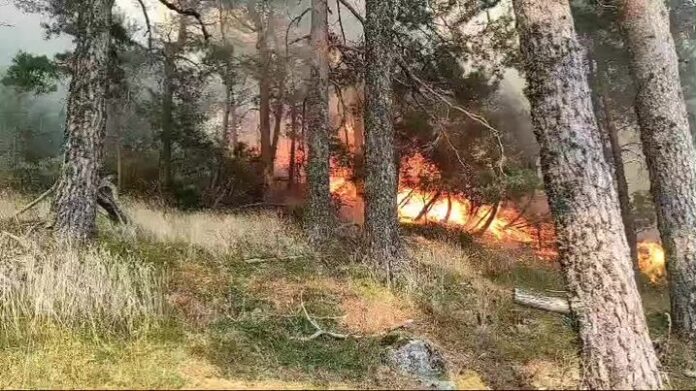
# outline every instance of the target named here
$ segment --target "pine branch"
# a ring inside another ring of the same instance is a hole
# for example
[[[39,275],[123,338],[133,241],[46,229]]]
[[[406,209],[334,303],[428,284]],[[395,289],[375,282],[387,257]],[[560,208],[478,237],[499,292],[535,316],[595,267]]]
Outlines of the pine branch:
[[[172,3],[167,0],[158,0],[161,4],[168,8],[168,9],[178,13],[178,14],[190,16],[197,20],[201,28],[205,40],[208,41],[211,36],[208,32],[203,21],[200,13],[196,10],[192,8],[182,8]]]

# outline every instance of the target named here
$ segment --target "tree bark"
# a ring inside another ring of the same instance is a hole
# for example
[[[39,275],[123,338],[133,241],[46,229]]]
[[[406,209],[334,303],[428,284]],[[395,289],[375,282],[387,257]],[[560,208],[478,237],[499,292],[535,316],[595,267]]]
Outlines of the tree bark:
[[[631,68],[638,90],[636,105],[642,144],[648,167],[654,204],[656,209],[658,226],[665,249],[667,270],[671,297],[671,314],[675,330],[689,334],[696,334],[696,154],[689,127],[686,108],[680,84],[678,62],[673,39],[670,33],[667,9],[662,1],[642,0],[623,0],[619,2],[621,24],[631,56]]]
[[[616,126],[605,95],[600,98],[603,112],[604,125],[599,128],[606,132],[610,147],[611,163],[614,173],[624,229],[630,251],[632,262],[636,276],[640,273],[638,262],[637,238],[634,221],[631,209],[631,203],[629,189],[625,171],[621,145],[618,136],[618,130]]]
[[[367,257],[377,264],[385,274],[389,282],[403,267],[401,249],[397,203],[398,185],[398,175],[396,162],[395,137],[392,115],[392,82],[391,77],[395,63],[391,38],[395,23],[397,0],[366,0],[366,22],[364,27],[366,59],[365,106],[365,234],[367,249]]]
[[[556,226],[560,262],[567,281],[570,303],[578,303],[571,309],[578,321],[583,375],[583,388],[598,389],[654,389],[663,387],[657,358],[650,338],[631,264],[630,255],[620,216],[619,204],[611,170],[602,152],[600,136],[594,116],[581,47],[576,37],[568,0],[514,0],[514,5],[528,85],[526,92],[531,104],[531,112],[537,139],[540,145],[541,167]]]
[[[679,59],[679,67],[683,92],[685,97],[689,119],[692,137],[696,137],[696,3],[692,0],[670,0],[671,5],[670,10],[672,31]]]
[[[311,45],[314,51],[310,65],[310,81],[308,87],[307,103],[306,110],[308,130],[308,142],[309,146],[307,163],[308,197],[306,227],[311,242],[316,245],[323,245],[331,232],[330,160],[329,141],[330,137],[329,120],[329,74],[328,9],[327,0],[312,0]]]
[[[271,59],[271,51],[269,47],[269,35],[270,11],[269,6],[265,0],[259,0],[255,5],[255,27],[257,30],[257,47],[259,54],[260,67],[259,88],[259,102],[261,158],[264,181],[265,188],[270,187],[273,181],[273,157],[271,135],[271,125],[270,121],[271,109],[270,105],[271,95],[270,73]]]
[[[292,189],[294,188],[296,172],[296,165],[297,135],[297,104],[293,101],[290,109],[291,123],[290,135],[291,141],[288,168],[288,189]]]
[[[67,114],[65,130],[67,139],[64,162],[62,166],[53,207],[55,214],[54,228],[57,235],[64,240],[73,241],[82,241],[93,237],[97,232],[96,223],[97,196],[103,159],[103,148],[106,126],[106,96],[108,84],[108,75],[112,0],[91,0],[79,2],[76,30],[76,44],[72,61],[72,78],[68,93]]]
[[[179,15],[179,23],[177,41],[173,42],[166,42],[164,45],[164,73],[162,103],[162,111],[160,140],[162,145],[162,149],[160,155],[160,184],[163,185],[163,190],[167,192],[172,191],[173,185],[172,152],[174,133],[174,122],[173,115],[174,105],[173,101],[174,93],[174,80],[176,77],[176,57],[181,51],[186,43],[187,37],[187,24],[185,15]]]

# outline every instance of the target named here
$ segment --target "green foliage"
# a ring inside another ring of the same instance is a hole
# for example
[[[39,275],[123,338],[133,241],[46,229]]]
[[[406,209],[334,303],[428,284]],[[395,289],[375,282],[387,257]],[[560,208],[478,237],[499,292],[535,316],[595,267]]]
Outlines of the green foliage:
[[[59,77],[58,69],[55,63],[45,56],[37,56],[21,51],[12,59],[12,64],[1,81],[3,85],[15,87],[19,92],[32,92],[37,95],[50,93],[57,91],[56,81]]]

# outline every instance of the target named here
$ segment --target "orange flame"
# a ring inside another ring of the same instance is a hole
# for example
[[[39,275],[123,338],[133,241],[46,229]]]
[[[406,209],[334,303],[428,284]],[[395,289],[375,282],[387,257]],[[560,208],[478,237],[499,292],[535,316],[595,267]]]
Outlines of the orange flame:
[[[665,253],[663,248],[660,243],[649,241],[643,241],[638,244],[639,269],[650,279],[650,281],[655,284],[664,282],[665,278]]]
[[[417,187],[422,182],[436,182],[440,177],[440,172],[437,167],[418,153],[401,159],[400,185],[397,200],[400,220],[407,223],[420,224],[435,223],[457,227],[471,233],[476,233],[498,243],[528,246],[532,248],[537,257],[543,259],[556,260],[558,255],[555,245],[555,232],[552,223],[531,223],[524,218],[518,209],[511,205],[484,205],[476,208],[471,201],[462,195],[443,192],[422,190]],[[665,257],[663,248],[659,243],[650,241],[638,242],[639,268],[653,283],[661,283],[665,277]],[[360,196],[350,169],[340,166],[336,160],[331,160],[331,193],[341,199],[342,203],[355,205]]]

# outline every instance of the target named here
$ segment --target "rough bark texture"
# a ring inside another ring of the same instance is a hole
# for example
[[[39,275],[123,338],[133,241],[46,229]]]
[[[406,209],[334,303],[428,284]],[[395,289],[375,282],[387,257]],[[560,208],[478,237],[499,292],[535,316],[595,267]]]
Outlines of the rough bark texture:
[[[259,52],[260,69],[259,82],[259,102],[261,157],[265,187],[271,186],[273,179],[273,156],[271,136],[271,85],[270,81],[271,76],[269,71],[271,66],[271,51],[269,47],[269,33],[270,13],[269,6],[265,0],[261,0],[256,3],[255,18],[255,27],[257,30],[257,48]]]
[[[604,123],[600,128],[606,133],[609,142],[611,158],[609,160],[614,172],[622,219],[627,240],[635,273],[639,273],[637,243],[637,238],[633,216],[631,210],[631,203],[629,190],[626,176],[622,151],[622,147],[619,141],[618,131],[605,96],[601,97]]]
[[[628,243],[628,247],[631,251],[631,258],[635,273],[639,273],[638,262],[638,240],[635,226],[631,212],[631,196],[628,190],[628,182],[626,179],[626,171],[624,167],[623,155],[621,153],[621,144],[619,141],[619,133],[608,105],[605,99],[603,98],[602,108],[604,109],[604,129],[608,135],[611,154],[611,161],[614,172],[614,177],[616,181],[616,188],[619,198],[619,205],[621,208],[621,219],[624,224],[624,230]]]
[[[560,260],[567,282],[573,312],[578,319],[584,387],[595,389],[653,389],[663,387],[657,359],[648,332],[641,302],[634,277],[611,170],[602,153],[601,141],[593,111],[581,48],[576,37],[568,0],[515,0],[514,4],[528,84],[527,95],[530,101],[536,137],[540,145],[541,163],[546,188],[555,220]]]
[[[306,112],[308,128],[308,142],[309,146],[307,167],[308,197],[306,226],[311,241],[316,244],[323,244],[330,233],[331,221],[330,174],[329,136],[329,94],[328,85],[329,81],[328,34],[328,6],[326,0],[312,0],[311,43],[314,52],[310,65],[310,78],[308,89]]]
[[[364,29],[366,55],[365,110],[365,232],[368,258],[377,263],[386,274],[389,279],[401,269],[399,227],[397,203],[398,179],[395,151],[395,136],[392,115],[392,90],[391,75],[394,67],[393,48],[391,42],[397,4],[397,0],[366,0],[366,21]]]
[[[670,33],[668,13],[663,1],[643,0],[621,0],[620,5],[621,23],[631,55],[631,67],[637,88],[636,109],[641,130],[640,134],[651,182],[651,191],[657,214],[658,226],[666,253],[667,268],[671,299],[671,314],[675,330],[689,334],[696,334],[696,153],[690,132],[686,108],[680,84],[678,62],[673,39]]]
[[[696,2],[693,0],[670,0],[670,9],[672,32],[674,38],[679,59],[679,65],[683,91],[686,100],[692,137],[696,137]]]
[[[53,207],[55,214],[54,228],[57,235],[63,239],[78,241],[90,238],[96,234],[97,193],[100,182],[100,172],[102,167],[103,147],[106,125],[106,95],[108,83],[107,77],[109,57],[111,14],[113,0],[90,0],[80,2],[78,11],[76,42],[72,63],[72,78],[69,89],[67,106],[65,159],[61,171]]]

